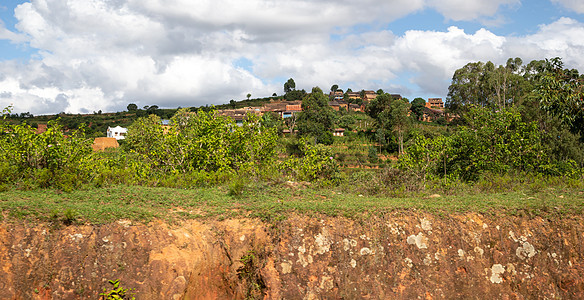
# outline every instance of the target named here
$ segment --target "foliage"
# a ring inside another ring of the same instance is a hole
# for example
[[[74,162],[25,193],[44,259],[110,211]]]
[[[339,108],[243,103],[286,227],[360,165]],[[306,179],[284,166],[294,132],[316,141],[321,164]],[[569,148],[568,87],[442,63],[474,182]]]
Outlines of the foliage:
[[[258,117],[250,114],[241,127],[237,126],[231,118],[223,117],[217,117],[213,111],[209,112],[200,111],[195,114],[190,113],[185,109],[181,109],[171,120],[171,125],[166,135],[159,118],[153,115],[137,120],[129,129],[126,138],[128,151],[138,154],[140,158],[154,169],[163,173],[176,174],[191,172],[201,170],[209,172],[246,172],[256,176],[262,167],[269,167],[275,158],[276,135],[273,128],[267,128],[260,123]]]
[[[390,149],[390,146],[394,137],[397,141],[398,152],[403,154],[403,147],[404,139],[411,123],[409,115],[410,105],[406,99],[395,99],[389,94],[385,93],[377,96],[375,99],[371,101],[367,107],[367,114],[376,120],[376,134],[376,140],[382,144],[386,149]]]
[[[415,98],[411,103],[411,108],[410,108],[412,112],[415,116],[418,121],[422,120],[422,118],[424,114],[424,110],[426,103],[426,101],[422,98]]]
[[[407,100],[403,100],[399,99],[392,102],[389,108],[389,110],[385,110],[381,115],[381,120],[387,120],[384,127],[387,129],[390,127],[395,132],[398,139],[399,151],[400,156],[403,152],[404,135],[409,128],[410,122],[411,120],[408,113],[410,109],[410,105]]]
[[[75,188],[88,179],[87,169],[84,168],[84,163],[91,152],[90,141],[85,136],[83,127],[66,135],[61,125],[56,121],[49,121],[47,131],[37,135],[34,129],[25,123],[12,125],[2,120],[0,140],[0,168],[3,174],[1,181],[6,183],[32,180],[33,184],[42,187],[57,186],[67,190]]]
[[[134,300],[135,298],[133,293],[129,290],[120,286],[120,280],[118,279],[116,280],[110,280],[107,282],[114,286],[109,290],[105,288],[104,289],[103,293],[100,293],[101,299],[106,300],[114,300],[125,299]]]
[[[298,129],[301,136],[314,136],[315,142],[330,145],[333,141],[333,134],[332,133],[335,117],[334,111],[328,104],[328,100],[320,88],[315,87],[310,94],[305,97],[302,102],[302,112],[299,114],[297,122]]]
[[[400,167],[405,170],[412,170],[422,179],[431,174],[463,178],[465,180],[476,180],[484,172],[506,173],[512,170],[521,171],[538,172],[544,170],[549,161],[541,143],[541,134],[534,122],[526,123],[521,120],[521,115],[514,109],[495,111],[483,108],[471,108],[467,121],[469,125],[461,127],[455,134],[449,137],[427,138],[417,135],[413,140],[405,155],[400,158]]]
[[[538,77],[539,81],[536,90],[537,96],[540,101],[542,109],[558,117],[564,123],[570,126],[573,131],[584,133],[584,76],[580,76],[578,70],[572,69],[564,69],[562,60],[558,57],[550,60],[546,60],[542,71]]]
[[[445,162],[448,154],[452,148],[450,145],[451,139],[441,136],[430,138],[425,137],[416,132],[410,141],[412,141],[407,150],[405,155],[400,156],[398,163],[398,167],[400,170],[410,172],[416,176],[418,180],[425,184],[426,180],[432,177],[432,175],[439,174],[439,167],[442,161]]]
[[[522,66],[522,61],[518,58],[513,59],[509,58],[505,66],[496,66],[491,62],[472,62],[455,71],[449,91],[446,103],[446,107],[456,114],[463,115],[467,113],[474,104],[474,106],[489,107],[495,109],[505,109],[506,107],[521,104],[524,99],[529,96],[533,88],[533,84],[531,75],[533,63],[527,66]]]
[[[287,80],[287,81],[284,85],[284,93],[286,93],[286,94],[294,90],[295,90],[296,86],[295,81],[291,78]]]
[[[373,163],[377,163],[379,159],[378,157],[377,150],[374,146],[370,146],[369,148],[368,155],[369,162]]]
[[[353,130],[356,120],[355,116],[354,116],[350,114],[347,114],[343,115],[338,119],[337,124],[338,127],[343,128],[347,130]]]
[[[375,119],[378,119],[378,115],[388,108],[389,108],[390,104],[392,103],[393,99],[391,95],[386,93],[384,94],[378,95],[376,98],[370,101],[366,108],[366,111],[368,115]]]
[[[281,133],[284,127],[282,124],[282,119],[278,113],[274,112],[265,112],[261,118],[261,123],[264,127],[269,128],[275,128],[276,132]]]
[[[285,173],[294,177],[300,180],[311,181],[315,181],[319,180],[324,181],[333,182],[338,179],[338,163],[334,160],[331,148],[319,144],[315,145],[312,145],[302,138],[296,145],[300,153],[300,157],[292,157],[283,162],[280,167]]]
[[[233,196],[240,196],[244,193],[245,185],[244,178],[240,176],[239,176],[235,178],[234,178],[229,185],[229,190],[228,195]]]
[[[128,103],[127,110],[127,111],[131,112],[132,111],[136,111],[138,108],[136,104],[132,103],[130,103],[129,105]]]
[[[246,299],[259,299],[264,298],[266,285],[261,274],[262,264],[260,260],[259,256],[256,252],[252,250],[245,255],[241,257],[240,261],[242,266],[237,269],[237,273],[239,278],[242,282],[246,289],[245,295]]]

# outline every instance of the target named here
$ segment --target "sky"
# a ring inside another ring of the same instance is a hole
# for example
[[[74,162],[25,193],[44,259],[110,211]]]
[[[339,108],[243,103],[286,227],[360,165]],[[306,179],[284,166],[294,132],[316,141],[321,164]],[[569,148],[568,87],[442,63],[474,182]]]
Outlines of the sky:
[[[453,72],[470,62],[489,61],[503,65],[508,58],[521,57],[524,63],[537,59],[561,57],[567,67],[584,71],[584,1],[577,0],[308,0],[52,0],[0,0],[0,110],[11,105],[15,113],[28,112],[35,114],[113,112],[125,110],[130,102],[140,107],[154,105],[164,108],[187,107],[228,103],[230,99],[243,100],[249,92],[252,98],[283,94],[283,84],[291,77],[298,88],[310,91],[315,85],[327,92],[334,83],[344,90],[382,90],[409,98],[446,97]]]

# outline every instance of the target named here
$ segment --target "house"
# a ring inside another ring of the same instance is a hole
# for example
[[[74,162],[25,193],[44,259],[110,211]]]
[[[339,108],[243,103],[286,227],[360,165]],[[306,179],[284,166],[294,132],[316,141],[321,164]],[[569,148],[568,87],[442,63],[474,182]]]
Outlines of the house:
[[[107,148],[115,148],[119,147],[119,143],[118,143],[116,138],[110,137],[98,137],[100,138],[95,138],[93,143],[92,146],[93,151],[102,151],[106,149]]]
[[[443,109],[439,109],[423,107],[423,115],[422,120],[426,122],[433,122],[437,120],[442,117],[448,122],[450,122],[457,118],[459,118],[459,116],[455,114],[445,112],[445,110]]]
[[[433,122],[437,120],[439,118],[444,116],[444,111],[439,109],[432,108],[428,108],[427,106],[423,108],[423,114],[422,121],[427,122]]]
[[[444,104],[442,100],[442,98],[428,98],[428,102],[427,100],[426,105],[427,108],[440,109],[444,109]]]
[[[278,101],[276,102],[268,103],[261,108],[261,114],[268,112],[274,112],[278,114],[282,119],[286,118],[291,117],[302,111],[302,106],[301,108],[302,101]]]
[[[228,117],[234,120],[237,126],[243,126],[243,122],[247,119],[248,114],[252,114],[261,115],[261,111],[257,108],[245,107],[241,109],[234,109],[220,110],[216,112],[216,116],[221,116]]]
[[[346,95],[347,93],[347,98],[350,99],[359,99],[361,98],[360,93],[361,92],[347,92]]]
[[[338,102],[340,110],[341,109],[345,109],[343,110],[348,111],[348,105],[349,105],[346,101],[342,100],[338,100],[337,102]]]
[[[340,137],[344,136],[345,129],[343,128],[335,128],[333,132],[333,136],[340,136]]]
[[[336,100],[334,101],[342,100],[344,99],[344,95],[342,90],[339,90],[335,91],[331,91],[329,94],[329,99]]]
[[[302,111],[301,104],[293,104],[289,105],[286,105],[286,109],[281,115],[283,119],[286,118],[291,117],[298,113]]]
[[[348,106],[350,111],[351,110],[356,112],[360,112],[363,111],[362,105],[354,104],[349,104]]]
[[[117,140],[125,139],[125,136],[127,132],[127,128],[124,128],[120,126],[115,126],[117,127],[108,127],[107,132],[107,137],[111,138],[115,138]]]
[[[334,110],[337,111],[341,110],[340,109],[340,105],[338,101],[329,101],[328,105]]]
[[[364,91],[364,95],[363,100],[368,103],[369,102],[377,97],[378,95],[375,91],[369,90],[371,91]]]

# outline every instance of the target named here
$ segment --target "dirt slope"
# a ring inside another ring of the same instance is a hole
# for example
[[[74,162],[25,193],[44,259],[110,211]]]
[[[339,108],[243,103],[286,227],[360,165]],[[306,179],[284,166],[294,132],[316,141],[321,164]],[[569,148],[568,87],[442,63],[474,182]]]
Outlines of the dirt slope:
[[[358,222],[343,218],[291,216],[282,222],[269,224],[251,219],[241,219],[218,221],[188,221],[175,225],[156,222],[145,225],[123,221],[101,226],[70,226],[47,224],[0,223],[0,299],[95,299],[111,279],[121,279],[122,286],[135,289],[137,299],[242,299],[248,296],[269,299],[410,299],[419,297],[425,299],[537,299],[548,298],[573,299],[584,298],[583,254],[584,220],[579,216],[552,219],[470,214],[440,216],[414,212],[397,212]]]

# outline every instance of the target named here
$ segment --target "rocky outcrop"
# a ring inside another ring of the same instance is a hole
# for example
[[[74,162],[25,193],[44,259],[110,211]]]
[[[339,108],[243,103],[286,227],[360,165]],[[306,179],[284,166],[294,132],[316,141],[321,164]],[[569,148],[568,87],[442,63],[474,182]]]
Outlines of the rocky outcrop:
[[[219,221],[187,221],[172,225],[156,222],[145,225],[123,221],[101,226],[89,225],[75,226],[6,222],[0,224],[0,299],[95,299],[111,279],[121,279],[122,286],[134,289],[137,299],[242,299],[248,297],[275,299],[351,299],[360,298],[393,299],[425,298],[430,299],[455,298],[529,299],[536,298],[584,298],[583,255],[584,222],[582,216],[576,216],[551,219],[472,214],[440,215],[412,212],[395,212],[357,221],[344,218],[291,216],[282,221],[267,224],[255,219],[238,219]]]

